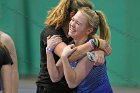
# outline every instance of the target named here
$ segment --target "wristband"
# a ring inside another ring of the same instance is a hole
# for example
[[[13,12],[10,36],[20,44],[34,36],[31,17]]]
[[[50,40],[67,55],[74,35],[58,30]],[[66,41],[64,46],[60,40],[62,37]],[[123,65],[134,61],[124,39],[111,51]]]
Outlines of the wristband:
[[[48,51],[52,53],[54,50],[54,49],[46,47],[46,52],[48,52]]]
[[[98,38],[98,48],[100,48],[100,42]]]
[[[100,41],[98,39],[94,38],[95,39],[91,39],[89,40],[90,46],[94,49],[98,49],[100,45]]]
[[[95,49],[93,45],[92,44],[93,41],[90,39],[89,42],[92,49]]]

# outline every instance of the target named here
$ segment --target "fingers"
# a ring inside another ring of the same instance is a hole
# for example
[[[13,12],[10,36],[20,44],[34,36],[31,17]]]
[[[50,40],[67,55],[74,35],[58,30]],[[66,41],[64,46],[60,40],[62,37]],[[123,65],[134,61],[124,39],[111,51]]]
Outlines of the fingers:
[[[95,61],[94,64],[96,66],[98,66],[104,64],[104,58],[102,56],[98,56],[97,59],[96,63]]]
[[[72,49],[76,46],[73,44],[69,45],[70,48]]]
[[[46,37],[48,38],[46,39],[56,43],[62,41],[62,37],[61,39],[60,35],[53,35],[52,37],[50,36]]]
[[[108,56],[112,51],[112,48],[110,46],[106,45],[105,47],[105,51]]]
[[[58,35],[54,35],[49,39],[56,40],[62,40],[62,38]]]
[[[49,35],[47,38],[47,40],[50,39],[51,36]]]
[[[96,60],[97,59],[95,63],[94,61],[94,65],[97,66],[104,64],[104,59],[105,61],[104,56],[104,52],[102,51],[97,51],[95,52],[96,56]]]
[[[47,46],[53,48],[55,48],[55,46],[62,42],[62,37],[61,39],[60,35],[54,35],[52,36],[48,36],[47,39]]]
[[[70,50],[71,48],[73,52],[78,48],[74,46],[76,45],[72,44],[70,46],[69,44]]]
[[[71,55],[76,49],[75,45],[73,44],[66,46],[63,51],[62,54],[62,56],[66,56],[67,57]]]
[[[104,50],[107,55],[109,55],[112,51],[111,47],[109,45],[105,40],[99,39],[100,43],[100,48]]]
[[[50,36],[50,34],[47,38],[47,40],[52,39],[63,39],[59,36],[61,35],[56,35]]]
[[[99,66],[100,64],[100,58],[101,57],[97,56],[96,55],[97,59],[94,63],[95,66]]]
[[[53,38],[60,37],[61,39],[60,35],[54,35],[50,37]]]

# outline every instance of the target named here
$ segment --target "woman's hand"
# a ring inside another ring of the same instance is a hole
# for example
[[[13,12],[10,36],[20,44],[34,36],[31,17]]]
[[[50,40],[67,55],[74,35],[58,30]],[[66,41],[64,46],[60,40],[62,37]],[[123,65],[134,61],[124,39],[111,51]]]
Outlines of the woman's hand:
[[[63,56],[67,57],[71,55],[76,49],[75,45],[73,44],[66,46],[63,51],[61,56]]]
[[[60,36],[58,35],[54,35],[52,36],[48,36],[47,39],[47,47],[53,49],[54,49],[56,45],[62,42],[62,40]]]
[[[105,40],[99,39],[100,43],[100,47],[99,48],[103,50],[104,50],[105,54],[105,55],[109,55],[112,51],[112,48],[110,46]]]
[[[96,61],[94,63],[95,66],[98,66],[104,64],[105,60],[104,55],[105,57],[104,51],[100,50],[96,50],[98,51],[91,51],[95,53],[96,57]]]

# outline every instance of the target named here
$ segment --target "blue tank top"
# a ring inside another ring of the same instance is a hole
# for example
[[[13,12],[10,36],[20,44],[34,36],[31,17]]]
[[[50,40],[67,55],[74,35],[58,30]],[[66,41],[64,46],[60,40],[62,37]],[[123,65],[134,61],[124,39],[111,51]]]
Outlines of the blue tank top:
[[[82,81],[81,82],[77,87],[76,89],[76,93],[113,93],[112,88],[111,88],[109,80],[107,75],[106,64],[105,64],[98,66],[94,66],[84,80]],[[73,62],[72,61],[71,66],[73,69],[76,67],[77,63],[78,62]]]

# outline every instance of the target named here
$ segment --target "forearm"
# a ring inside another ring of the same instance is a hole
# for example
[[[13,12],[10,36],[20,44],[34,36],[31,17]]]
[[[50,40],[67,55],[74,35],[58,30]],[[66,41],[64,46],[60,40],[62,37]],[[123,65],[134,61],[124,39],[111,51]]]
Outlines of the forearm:
[[[69,58],[69,62],[72,62],[81,58],[85,56],[86,54],[86,52],[88,52],[95,49],[93,47],[92,48],[89,42],[86,43],[82,45],[78,46],[77,45],[77,50],[73,53],[72,54]],[[105,45],[107,44],[105,40],[100,40],[101,46],[102,47],[101,50],[104,51],[106,56],[108,56],[112,51],[112,47],[111,49],[110,45]],[[55,47],[55,50],[54,50],[57,55],[60,56],[61,56],[62,52],[64,48],[64,47],[68,46],[63,42],[59,44]],[[110,46],[106,48],[103,47],[106,46]]]
[[[89,42],[86,43],[82,45],[77,47],[77,49],[69,58],[69,62],[72,62],[83,57],[84,55],[85,57],[86,52],[93,50],[92,49]],[[59,44],[55,47],[55,48],[54,52],[60,57],[63,51],[64,47],[68,46],[63,42]]]
[[[55,54],[59,56],[60,58],[63,51],[64,47],[68,46],[63,42],[62,42],[56,46],[54,50]]]
[[[12,72],[11,74],[12,69],[11,65],[3,65],[1,70],[2,74],[2,75],[3,89],[4,93],[11,93],[12,89],[12,77],[11,79],[12,75]]]
[[[86,43],[82,45],[78,46],[77,45],[77,50],[69,57],[69,61],[72,62],[79,59],[84,57],[86,55],[86,51],[87,52],[92,50],[92,47],[91,47],[89,42]]]
[[[18,93],[19,80],[19,77],[17,68],[13,67],[12,68],[12,93]]]
[[[62,58],[61,56],[63,67],[65,78],[69,87],[72,88],[77,87],[75,86],[76,84],[76,73],[71,67],[69,63],[68,58],[67,58],[63,56]]]
[[[53,55],[51,52],[47,52],[47,67],[50,77],[52,81],[52,82],[56,82],[60,80],[59,78],[60,78],[58,69],[57,69]]]
[[[19,80],[19,76],[18,72],[19,74],[18,70],[18,66],[16,53],[15,52],[11,54],[12,60],[13,60],[12,71],[12,93],[18,93]]]
[[[86,53],[92,50],[94,51],[94,50],[101,50],[104,51],[106,57],[107,56],[110,55],[111,52],[112,52],[112,49],[111,46],[108,43],[107,44],[105,40],[99,41],[101,43],[101,49],[100,49],[100,46],[99,49],[97,48],[97,49],[94,49],[94,47],[91,46],[91,44],[88,42],[82,45],[81,45],[77,47],[77,50],[69,57],[69,62],[72,62],[81,58],[83,58],[86,55]],[[103,44],[102,44],[103,43]],[[105,46],[105,47],[104,47]]]

